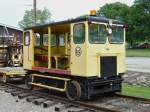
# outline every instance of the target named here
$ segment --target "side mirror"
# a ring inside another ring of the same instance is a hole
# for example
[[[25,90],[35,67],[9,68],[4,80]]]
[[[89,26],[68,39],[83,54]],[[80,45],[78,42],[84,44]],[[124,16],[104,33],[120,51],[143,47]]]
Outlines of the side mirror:
[[[112,34],[112,29],[111,28],[107,28],[107,32],[109,36],[110,35]]]

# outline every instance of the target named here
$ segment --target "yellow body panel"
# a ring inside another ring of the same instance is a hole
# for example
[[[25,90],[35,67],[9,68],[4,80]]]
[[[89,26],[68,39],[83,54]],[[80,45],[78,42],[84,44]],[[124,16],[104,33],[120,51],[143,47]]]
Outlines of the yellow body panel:
[[[29,46],[25,46],[24,44],[23,50],[24,54],[23,52],[23,65],[24,69],[32,69],[32,66],[34,66],[34,34],[32,30],[29,30],[30,34],[30,45]]]
[[[48,27],[48,67],[50,70],[51,66],[51,56],[50,58],[51,54],[51,49],[52,51],[51,46],[51,27]]]
[[[87,66],[86,61],[86,56],[87,58],[86,50],[87,52],[86,45],[86,39],[85,42],[82,44],[74,44],[73,39],[73,30],[74,24],[72,24],[71,27],[71,61],[70,65],[71,63],[70,67],[71,71],[71,75],[82,76],[86,76],[87,72],[86,74],[86,64]],[[76,48],[81,48],[81,56],[76,56],[76,55],[75,51],[76,53]],[[86,21],[85,23],[84,23],[86,27],[87,25]],[[87,30],[86,31],[87,33]]]
[[[100,66],[100,57],[107,56],[116,56],[117,58],[117,73],[124,73],[125,71],[125,64],[124,60],[125,56],[124,47],[119,45],[117,45],[113,44],[115,45],[104,44],[106,45],[102,44],[100,45],[88,45],[87,48],[87,60],[86,58],[87,64],[86,62],[87,66],[87,72],[86,76],[88,77],[89,76],[95,76],[95,75],[99,77],[100,77],[100,71],[101,73]]]

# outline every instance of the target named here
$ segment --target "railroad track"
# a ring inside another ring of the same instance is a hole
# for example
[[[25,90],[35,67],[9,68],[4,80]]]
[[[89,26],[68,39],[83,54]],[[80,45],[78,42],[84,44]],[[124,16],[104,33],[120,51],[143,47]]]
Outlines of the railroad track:
[[[65,97],[63,97],[59,95],[48,94],[48,93],[41,91],[44,89],[36,89],[31,91],[31,90],[24,88],[24,86],[22,86],[10,83],[0,83],[0,90],[2,90],[9,93],[13,96],[17,96],[19,100],[20,99],[25,99],[29,102],[31,102],[36,105],[43,105],[43,108],[48,108],[53,106],[54,108],[54,112],[149,112],[150,108],[150,100],[142,98],[127,96],[119,94],[116,94],[112,96],[105,96],[95,100],[89,101],[70,101]]]

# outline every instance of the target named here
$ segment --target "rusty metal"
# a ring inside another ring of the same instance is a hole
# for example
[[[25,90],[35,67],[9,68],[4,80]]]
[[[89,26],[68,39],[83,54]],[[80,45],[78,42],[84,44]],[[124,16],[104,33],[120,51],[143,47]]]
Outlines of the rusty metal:
[[[9,52],[8,51],[8,47],[10,44],[11,43],[15,43],[13,42],[17,43],[21,43],[23,42],[22,38],[23,40],[22,36],[23,38],[23,31],[21,29],[14,27],[4,24],[0,23],[0,66],[2,67],[7,66],[8,62],[8,59],[10,59],[9,55],[8,57]],[[13,47],[12,49],[14,49]]]

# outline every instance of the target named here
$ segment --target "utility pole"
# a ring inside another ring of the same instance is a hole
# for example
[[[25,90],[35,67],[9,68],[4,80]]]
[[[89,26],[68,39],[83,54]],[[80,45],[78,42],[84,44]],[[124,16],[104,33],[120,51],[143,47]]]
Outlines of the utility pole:
[[[33,25],[36,25],[36,15],[37,17],[36,13],[36,9],[37,11],[36,6],[36,0],[32,1],[34,2],[33,5]]]

